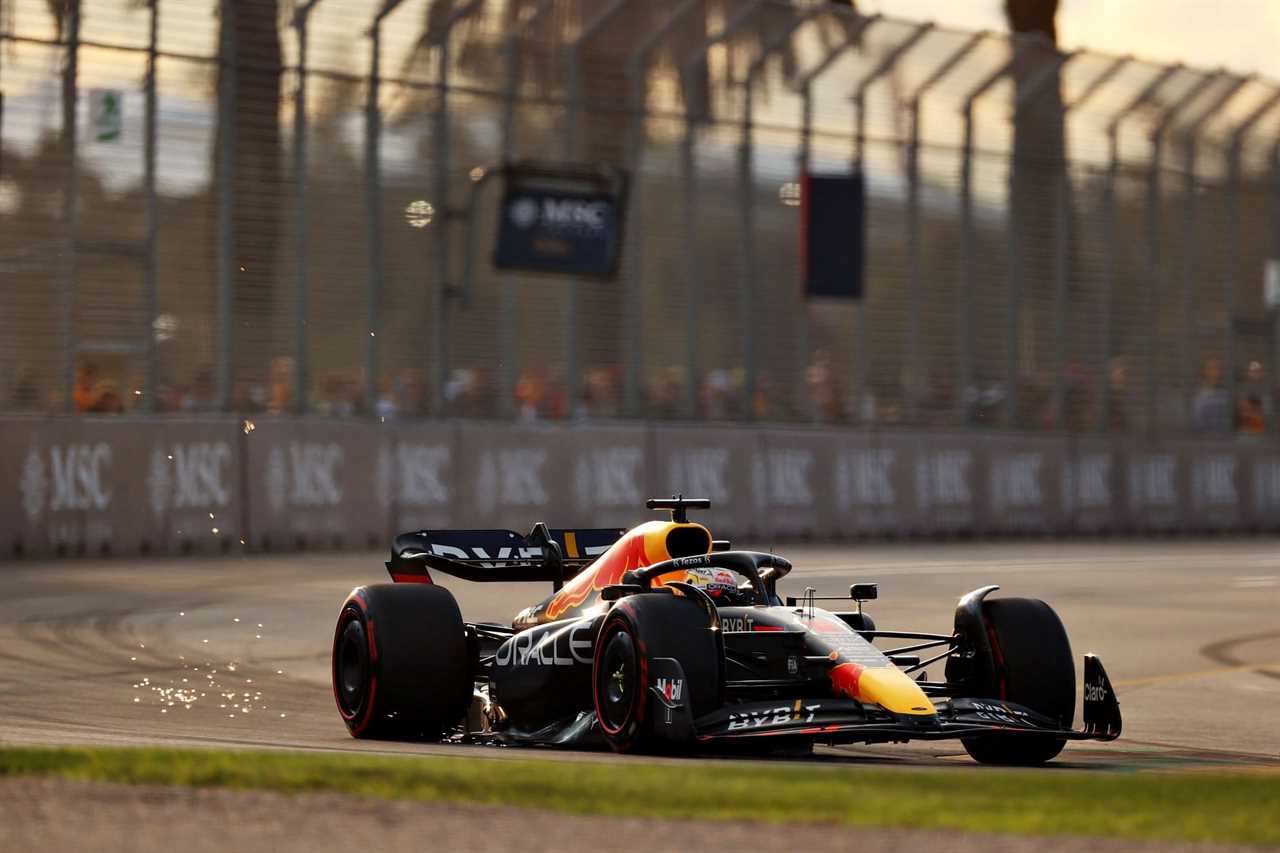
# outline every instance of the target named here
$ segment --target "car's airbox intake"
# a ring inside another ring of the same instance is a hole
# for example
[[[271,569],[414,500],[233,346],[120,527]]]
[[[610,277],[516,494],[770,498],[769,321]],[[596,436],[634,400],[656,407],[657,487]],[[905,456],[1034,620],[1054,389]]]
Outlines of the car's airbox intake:
[[[709,554],[713,540],[708,530],[700,525],[691,524],[686,526],[673,526],[668,532],[665,544],[668,554],[672,558]]]

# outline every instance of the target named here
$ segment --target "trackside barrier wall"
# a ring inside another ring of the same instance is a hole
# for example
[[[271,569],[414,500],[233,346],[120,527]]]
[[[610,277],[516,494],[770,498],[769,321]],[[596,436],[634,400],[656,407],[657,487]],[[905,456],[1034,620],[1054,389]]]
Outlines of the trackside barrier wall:
[[[643,499],[676,492],[712,498],[713,509],[700,517],[716,534],[751,541],[907,536],[1280,532],[1280,447],[1268,440],[1168,441],[1016,433],[876,432],[764,427],[617,425],[518,426],[489,422],[375,423],[324,419],[10,419],[0,420],[0,556],[183,554],[322,548],[382,547],[396,531],[427,527],[506,527],[523,530],[539,519],[563,526],[626,526],[644,518]]]

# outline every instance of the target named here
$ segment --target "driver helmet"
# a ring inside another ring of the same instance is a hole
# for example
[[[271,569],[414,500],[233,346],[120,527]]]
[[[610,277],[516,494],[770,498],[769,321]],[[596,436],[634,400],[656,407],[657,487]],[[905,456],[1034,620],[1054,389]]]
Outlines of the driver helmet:
[[[684,580],[688,583],[704,591],[714,600],[725,600],[737,598],[738,587],[734,574],[728,570],[717,568],[700,567],[689,569]]]

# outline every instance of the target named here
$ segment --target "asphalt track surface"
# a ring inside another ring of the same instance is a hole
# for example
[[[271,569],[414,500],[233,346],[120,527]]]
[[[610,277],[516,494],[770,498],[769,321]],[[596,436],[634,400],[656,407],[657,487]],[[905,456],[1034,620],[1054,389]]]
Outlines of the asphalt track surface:
[[[609,754],[477,746],[353,741],[334,710],[328,671],[333,622],[340,604],[352,586],[386,581],[381,553],[361,552],[208,558],[0,563],[6,605],[0,613],[0,743],[201,746],[237,748],[294,748],[355,752],[440,753],[490,759],[627,760]],[[1270,539],[1200,541],[794,546],[781,549],[797,567],[782,584],[783,594],[798,594],[808,585],[829,596],[843,594],[853,580],[879,582],[881,599],[868,607],[881,627],[947,632],[958,595],[985,584],[1000,584],[1003,594],[1044,598],[1063,616],[1076,653],[1100,654],[1116,686],[1124,714],[1125,735],[1114,744],[1070,744],[1057,766],[1115,770],[1244,768],[1280,772],[1280,542]],[[885,766],[973,767],[957,743],[819,748],[811,760]],[[455,593],[467,619],[501,621],[546,593],[543,585],[480,585],[442,579]]]

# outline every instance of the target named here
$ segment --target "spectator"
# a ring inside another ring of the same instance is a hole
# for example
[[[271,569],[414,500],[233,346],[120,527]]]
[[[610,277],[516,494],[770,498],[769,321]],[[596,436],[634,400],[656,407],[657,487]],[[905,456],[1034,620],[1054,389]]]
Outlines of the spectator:
[[[40,397],[34,371],[29,367],[22,367],[18,371],[11,394],[11,401],[14,408],[19,411],[31,410],[38,407]]]
[[[814,418],[818,423],[832,423],[841,421],[843,417],[841,402],[842,392],[836,380],[835,371],[828,351],[820,349],[815,352],[812,360],[806,371],[806,381],[812,403]]]
[[[1241,398],[1237,408],[1237,415],[1238,429],[1242,432],[1248,434],[1262,434],[1265,430],[1265,422],[1261,397],[1254,393],[1250,393]]]
[[[215,408],[215,396],[212,367],[204,366],[197,371],[192,386],[181,395],[181,408],[185,411],[203,411]]]
[[[91,362],[85,362],[78,370],[73,391],[73,402],[76,411],[81,413],[90,411],[96,401],[96,391],[98,383],[98,373],[96,365]]]
[[[1114,357],[1108,364],[1106,381],[1108,382],[1108,418],[1107,429],[1115,431],[1124,431],[1128,426],[1128,419],[1126,413],[1126,408],[1128,389],[1127,363],[1123,357]]]
[[[273,414],[281,414],[289,411],[293,400],[294,359],[286,356],[280,356],[272,359],[269,370],[269,381],[270,389],[267,410]]]
[[[124,412],[124,405],[115,382],[110,380],[102,380],[96,383],[91,393],[91,401],[85,411],[98,414],[118,414]]]
[[[1227,391],[1221,386],[1222,374],[1222,365],[1218,358],[1209,358],[1203,365],[1200,374],[1200,384],[1192,403],[1192,422],[1195,430],[1205,432],[1231,432],[1233,425],[1233,407]]]

